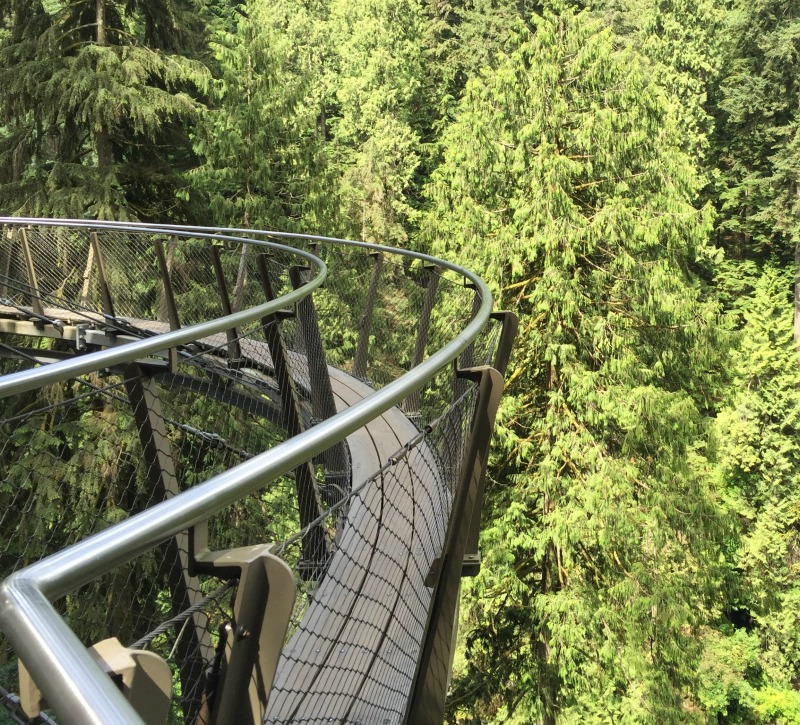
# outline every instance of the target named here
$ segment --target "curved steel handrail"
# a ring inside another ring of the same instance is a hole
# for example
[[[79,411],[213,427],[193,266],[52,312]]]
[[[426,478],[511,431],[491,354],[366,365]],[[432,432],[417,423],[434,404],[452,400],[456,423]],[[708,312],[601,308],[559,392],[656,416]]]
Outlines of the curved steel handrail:
[[[76,220],[43,220],[0,217],[0,225],[29,225],[97,229],[112,228],[116,230],[143,233],[162,233],[166,230],[171,233],[217,241],[231,241],[250,244],[299,256],[318,271],[311,280],[275,300],[230,315],[163,333],[118,347],[83,355],[77,358],[7,375],[0,378],[0,399],[35,389],[46,383],[50,384],[88,373],[103,367],[110,367],[133,361],[169,348],[184,344],[245,324],[287,308],[312,293],[325,281],[328,271],[324,262],[308,252],[274,242],[217,234],[167,226],[80,222]]]
[[[320,236],[246,230],[218,230],[282,238],[337,243],[406,256],[432,263],[462,276],[474,285],[482,303],[470,323],[442,348],[396,380],[343,411],[267,451],[207,481],[11,575],[0,586],[0,625],[50,702],[65,722],[77,725],[141,722],[137,714],[92,659],[82,644],[49,602],[65,595],[217,513],[245,495],[289,471],[343,439],[406,398],[458,357],[480,333],[490,317],[492,301],[488,286],[477,275],[457,265],[425,254],[349,240],[340,240]],[[105,366],[125,349],[153,352],[187,340],[179,330],[153,338],[85,356]],[[151,225],[144,227],[122,223],[107,225],[118,229],[199,233],[207,233],[212,228]],[[50,364],[47,369],[70,370],[66,377],[77,374],[78,360]],[[212,322],[193,326],[189,337],[196,340],[198,331],[210,334]],[[41,224],[41,220],[0,219],[0,223]],[[63,225],[92,227],[92,223],[64,220]],[[14,374],[18,387],[26,374],[31,375],[39,369]],[[245,312],[222,319],[232,322]],[[37,381],[54,379],[40,374]],[[288,295],[279,301],[284,308]],[[61,220],[51,220],[53,227]]]

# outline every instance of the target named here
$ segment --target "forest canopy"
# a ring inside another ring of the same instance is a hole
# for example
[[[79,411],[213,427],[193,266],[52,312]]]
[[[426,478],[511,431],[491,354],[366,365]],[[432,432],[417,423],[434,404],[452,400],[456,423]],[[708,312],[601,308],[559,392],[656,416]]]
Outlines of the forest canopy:
[[[481,574],[464,586],[459,642],[449,703],[451,723],[800,723],[800,440],[800,4],[794,0],[228,0],[0,0],[0,214],[168,222],[287,230],[361,239],[430,252],[472,268],[489,282],[500,306],[518,312],[521,322],[496,435],[483,522]]]

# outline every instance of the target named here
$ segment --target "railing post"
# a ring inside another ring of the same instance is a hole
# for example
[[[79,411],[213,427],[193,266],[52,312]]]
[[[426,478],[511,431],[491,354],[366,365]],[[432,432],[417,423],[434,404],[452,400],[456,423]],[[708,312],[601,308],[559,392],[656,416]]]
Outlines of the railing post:
[[[464,555],[463,576],[476,576],[480,569],[480,554],[479,547],[480,525],[485,493],[485,461],[470,520],[466,549]],[[514,313],[509,311],[499,311],[491,314],[491,318],[500,322],[501,328],[499,339],[495,351],[494,367],[504,378],[506,373],[513,343],[517,333],[519,322],[518,316]]]
[[[158,239],[153,241],[156,251],[157,259],[162,279],[164,295],[163,301],[166,308],[167,316],[171,330],[180,329],[181,326],[174,295],[171,279],[171,275],[165,254],[162,240]]]
[[[373,252],[369,255],[375,260],[362,314],[359,320],[359,336],[353,366],[353,377],[364,382],[368,382],[367,369],[369,342],[372,320],[372,316],[383,263],[383,254],[379,252]]]
[[[142,447],[150,483],[164,500],[180,493],[169,439],[164,421],[156,381],[137,364],[131,364],[124,370],[125,384]],[[213,658],[214,650],[208,633],[200,621],[201,614],[196,614],[185,623],[188,631],[184,631],[177,644],[182,688],[182,706],[186,722],[194,722],[200,710],[206,663]],[[198,578],[189,574],[190,556],[190,542],[188,533],[182,532],[166,542],[170,585],[172,589],[172,602],[173,614],[178,614],[202,599]],[[206,528],[205,523],[195,528]]]
[[[305,351],[310,383],[312,407],[314,418],[320,421],[326,420],[336,415],[336,407],[323,345],[321,338],[317,313],[310,295],[297,303],[297,319],[305,346]],[[343,498],[350,486],[350,470],[349,459],[344,441],[341,441],[322,453],[321,458],[325,466],[326,489],[325,494],[325,501],[330,507]],[[289,269],[291,285],[296,289],[304,284],[303,276],[299,267],[294,266]]]
[[[221,633],[223,654],[218,683],[209,693],[209,701],[196,725],[260,725],[263,721],[269,692],[280,656],[295,600],[296,586],[294,576],[288,565],[270,552],[271,545],[256,545],[211,553],[202,560],[204,571],[222,578],[234,578],[239,579],[232,618]]]
[[[300,404],[292,374],[288,356],[279,328],[279,316],[270,315],[261,319],[265,338],[272,359],[276,380],[281,396],[281,408],[283,423],[290,439],[303,431]],[[311,461],[307,461],[294,470],[301,527],[306,528],[321,514],[324,509]],[[301,577],[312,580],[327,559],[328,551],[326,535],[321,526],[317,525],[309,528],[302,540],[302,561],[300,567]],[[276,299],[266,262],[267,254],[257,254],[257,262],[263,290],[267,301]]]
[[[423,306],[421,311],[417,337],[415,341],[415,346],[411,368],[416,367],[422,362],[427,342],[432,312],[435,302],[440,276],[439,268],[434,265],[426,264],[424,268],[427,276]],[[402,410],[410,418],[420,416],[420,390],[416,390],[409,395],[403,403]]]
[[[12,259],[14,243],[13,227],[3,227],[3,229],[8,246],[8,252],[1,257],[3,266],[2,271],[0,271],[0,297],[6,297],[8,288],[7,284],[11,270]]]
[[[478,396],[461,474],[454,498],[441,557],[437,561],[431,577],[433,592],[421,650],[404,719],[406,725],[441,725],[444,719],[445,705],[454,648],[455,620],[458,603],[464,556],[470,531],[469,524],[484,480],[491,436],[503,386],[503,379],[499,372],[491,367],[485,366],[458,372],[478,383]]]
[[[101,250],[98,234],[95,232],[90,233],[90,240],[97,265],[99,285],[104,314],[108,317],[112,319],[116,318],[113,302],[108,284],[104,260]]]
[[[27,232],[26,228],[20,228],[20,237],[30,289],[29,297],[31,302],[31,306],[34,312],[41,317],[45,316],[41,302],[38,281],[29,244]]]
[[[229,316],[233,312],[229,296],[219,253],[219,247],[211,241],[208,245],[210,248],[217,286],[224,315]],[[241,360],[241,351],[238,339],[238,334],[236,328],[228,328],[226,332],[228,343],[228,364],[230,365],[235,361]]]

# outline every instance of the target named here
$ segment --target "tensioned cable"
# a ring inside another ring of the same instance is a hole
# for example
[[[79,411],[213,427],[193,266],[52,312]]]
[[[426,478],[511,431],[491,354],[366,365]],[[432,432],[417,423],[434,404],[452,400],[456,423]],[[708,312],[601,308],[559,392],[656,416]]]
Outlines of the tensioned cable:
[[[2,419],[2,424],[17,423],[36,415],[44,414],[86,398],[90,398],[100,394],[126,406],[131,403],[127,398],[110,392],[125,385],[125,380],[104,387],[100,387],[82,378],[75,377],[68,380],[84,385],[90,389],[86,392],[77,394],[69,399],[45,405],[10,418]],[[223,438],[217,434],[202,431],[164,416],[163,420],[174,427],[207,442],[236,454],[244,460],[248,460],[257,455],[231,445]],[[40,364],[36,357],[0,341],[0,347],[11,352],[14,356],[36,364]]]
[[[207,595],[190,607],[184,610],[177,615],[165,621],[153,630],[129,646],[132,649],[143,649],[159,635],[165,633],[177,625],[183,624],[187,620],[194,614],[205,609],[209,603],[218,601],[225,594],[239,583],[239,579],[235,578],[226,581],[214,591]]]

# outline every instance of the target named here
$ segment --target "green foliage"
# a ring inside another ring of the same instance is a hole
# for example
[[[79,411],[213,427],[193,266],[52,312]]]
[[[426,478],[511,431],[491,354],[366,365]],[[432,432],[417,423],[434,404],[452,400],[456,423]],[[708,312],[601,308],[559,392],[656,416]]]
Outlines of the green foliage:
[[[421,160],[421,136],[414,120],[421,114],[425,118],[424,73],[425,24],[421,6],[408,0],[332,0],[329,24],[332,60],[327,70],[332,91],[327,121],[331,136],[329,147],[330,159],[340,179],[338,186],[342,213],[342,234],[405,247],[409,221],[414,214],[410,200],[415,184],[414,177]]]
[[[144,8],[110,0],[102,4],[85,0],[71,4],[6,2],[2,11],[11,18],[10,31],[0,46],[0,207],[6,213],[69,217],[130,218],[181,218],[175,194],[180,186],[178,171],[192,164],[187,132],[203,105],[197,100],[209,84],[208,72],[200,62],[173,52],[172,45],[178,37],[187,45],[187,10],[179,0],[166,0]]]
[[[722,58],[722,28],[724,20],[724,4],[719,0],[606,0],[597,4],[603,14],[613,25],[623,40],[637,48],[648,65],[653,79],[670,100],[670,108],[683,135],[683,148],[701,162],[708,148],[709,136],[713,127],[708,105],[709,91],[715,87],[721,70]]]
[[[444,161],[429,190],[434,204],[427,228],[434,249],[480,271],[494,286],[503,301],[523,314],[499,435],[501,451],[491,503],[493,516],[483,533],[484,574],[475,582],[472,627],[466,636],[470,664],[454,695],[475,707],[467,693],[480,691],[485,715],[508,722],[598,720],[611,714],[623,722],[669,722],[693,718],[684,703],[693,690],[699,651],[695,636],[718,585],[720,513],[704,472],[702,411],[717,391],[711,372],[720,364],[716,309],[702,300],[688,268],[708,254],[709,214],[692,206],[698,183],[672,115],[655,87],[641,71],[634,52],[617,50],[612,34],[590,16],[553,4],[496,70],[469,81],[453,123],[444,136]]]
[[[223,19],[216,24],[212,44],[218,69],[214,98],[216,108],[207,115],[198,130],[195,148],[204,158],[204,164],[192,173],[192,183],[209,197],[213,222],[227,226],[311,230],[307,227],[324,229],[330,211],[324,197],[325,180],[320,123],[325,88],[320,73],[320,57],[325,46],[321,10],[314,2],[252,0],[224,12]]]
[[[724,240],[740,254],[785,253],[800,240],[798,221],[798,118],[797,114],[800,85],[797,72],[800,48],[800,7],[790,0],[750,0],[734,3],[728,18],[727,36],[728,40],[727,65],[722,85],[721,114],[716,140],[718,163],[722,172],[719,196],[723,219]]]
[[[793,336],[790,297],[791,278],[774,265],[765,266],[743,310],[743,331],[740,346],[733,356],[734,378],[729,401],[717,418],[719,444],[718,473],[727,504],[738,520],[738,538],[730,559],[738,578],[736,607],[751,619],[750,632],[724,626],[725,637],[713,635],[705,642],[707,667],[718,672],[716,677],[706,677],[709,704],[720,713],[726,711],[732,702],[748,708],[757,722],[797,722],[799,697],[794,685],[800,674],[800,642],[795,627],[800,611],[800,589],[797,582],[798,525],[800,521],[798,486],[800,479],[800,375]],[[745,642],[752,651],[739,665],[731,668],[737,649]]]
[[[497,435],[483,540],[484,574],[469,585],[463,656],[452,694],[451,719],[475,722],[800,722],[798,614],[798,362],[792,337],[789,265],[798,241],[800,5],[793,0],[546,0],[451,0],[422,4],[401,0],[245,0],[241,2],[0,0],[0,212],[186,221],[318,232],[428,249],[473,268],[490,281],[501,306],[518,310],[522,323]],[[6,538],[2,570],[112,523],[147,504],[148,487],[129,413],[76,399],[56,415],[23,418],[42,401],[25,395],[17,401],[23,421],[3,449],[0,501]],[[407,367],[424,291],[420,269],[384,266],[372,324],[373,380],[382,385]],[[372,262],[358,250],[331,261],[348,268],[315,299],[332,364],[351,366]],[[174,391],[163,396],[172,416],[252,451],[280,437],[268,422]],[[256,520],[281,536],[293,522],[290,480],[246,499],[211,523],[220,547],[257,535]],[[203,244],[171,246],[167,253],[184,323],[218,312]],[[130,612],[147,609],[128,581],[150,577],[166,592],[156,555],[83,594],[100,602],[119,594],[113,627],[126,633],[139,627]],[[190,486],[233,464],[238,454],[171,427],[182,485]],[[236,308],[253,298],[253,259],[221,249]],[[133,283],[122,264],[110,280],[155,317],[165,317],[156,285]],[[88,637],[109,628],[104,607],[85,612],[77,597],[60,604]],[[445,332],[458,312],[436,304],[430,334]],[[707,244],[715,214],[697,199],[712,196],[722,253]],[[58,260],[72,258],[67,241],[56,241]],[[42,395],[69,400],[77,391],[52,389]],[[135,491],[121,492],[115,482],[133,477]],[[74,513],[69,527],[57,524],[66,509]],[[728,350],[730,327],[740,332]]]

